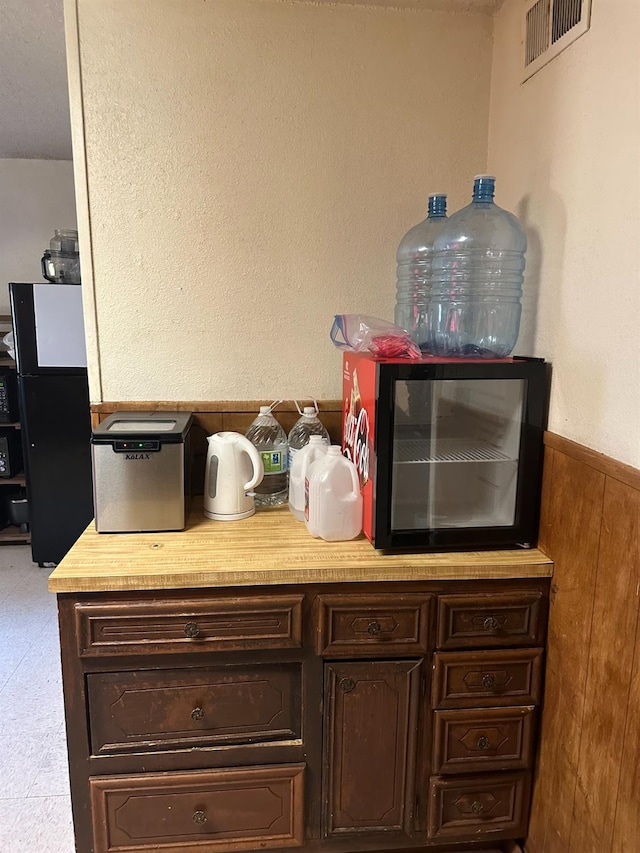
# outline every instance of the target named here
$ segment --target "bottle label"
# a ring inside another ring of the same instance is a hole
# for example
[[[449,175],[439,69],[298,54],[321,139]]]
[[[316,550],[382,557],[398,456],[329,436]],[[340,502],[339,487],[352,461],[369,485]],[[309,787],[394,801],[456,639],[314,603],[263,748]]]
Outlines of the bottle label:
[[[305,504],[304,513],[306,521],[309,521],[309,481],[308,477],[305,477]]]
[[[283,473],[287,471],[287,454],[280,451],[263,451],[260,453],[263,463],[265,475]]]

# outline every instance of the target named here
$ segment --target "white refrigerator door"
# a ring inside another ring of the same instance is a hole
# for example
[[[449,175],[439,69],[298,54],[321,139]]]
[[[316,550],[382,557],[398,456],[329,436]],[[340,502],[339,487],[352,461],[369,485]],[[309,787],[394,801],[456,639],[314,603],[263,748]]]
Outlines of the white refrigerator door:
[[[39,367],[87,367],[81,288],[80,285],[48,284],[34,284],[33,288],[37,357]]]

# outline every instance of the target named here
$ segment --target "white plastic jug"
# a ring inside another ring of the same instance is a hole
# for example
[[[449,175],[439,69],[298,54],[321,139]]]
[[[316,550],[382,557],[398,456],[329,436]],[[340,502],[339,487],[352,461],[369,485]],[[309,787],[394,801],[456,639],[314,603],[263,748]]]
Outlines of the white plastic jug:
[[[328,447],[322,435],[312,435],[309,439],[309,443],[295,453],[289,475],[289,507],[295,518],[301,521],[305,521],[305,482],[309,466],[316,460],[327,453]]]
[[[343,456],[339,446],[330,446],[324,454],[308,468],[305,486],[305,518],[308,531],[315,537],[330,541],[352,540],[360,534],[362,526],[363,503],[356,466]]]

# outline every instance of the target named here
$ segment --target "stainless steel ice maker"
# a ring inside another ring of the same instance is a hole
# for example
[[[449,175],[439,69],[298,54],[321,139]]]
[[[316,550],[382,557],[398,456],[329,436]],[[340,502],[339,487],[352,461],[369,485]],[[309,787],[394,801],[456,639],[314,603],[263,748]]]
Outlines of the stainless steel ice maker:
[[[91,443],[93,470],[95,520],[97,532],[142,532],[183,530],[186,524],[190,487],[189,476],[190,454],[189,432],[192,421],[192,413],[176,412],[119,412],[111,415],[93,431]]]

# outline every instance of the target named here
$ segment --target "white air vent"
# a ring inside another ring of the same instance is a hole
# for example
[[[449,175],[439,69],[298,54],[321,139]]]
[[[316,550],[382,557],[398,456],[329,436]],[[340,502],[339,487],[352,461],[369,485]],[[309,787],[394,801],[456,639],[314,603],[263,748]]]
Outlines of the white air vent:
[[[524,26],[523,28],[524,58],[523,83],[590,28],[591,0],[524,0],[525,4]]]

